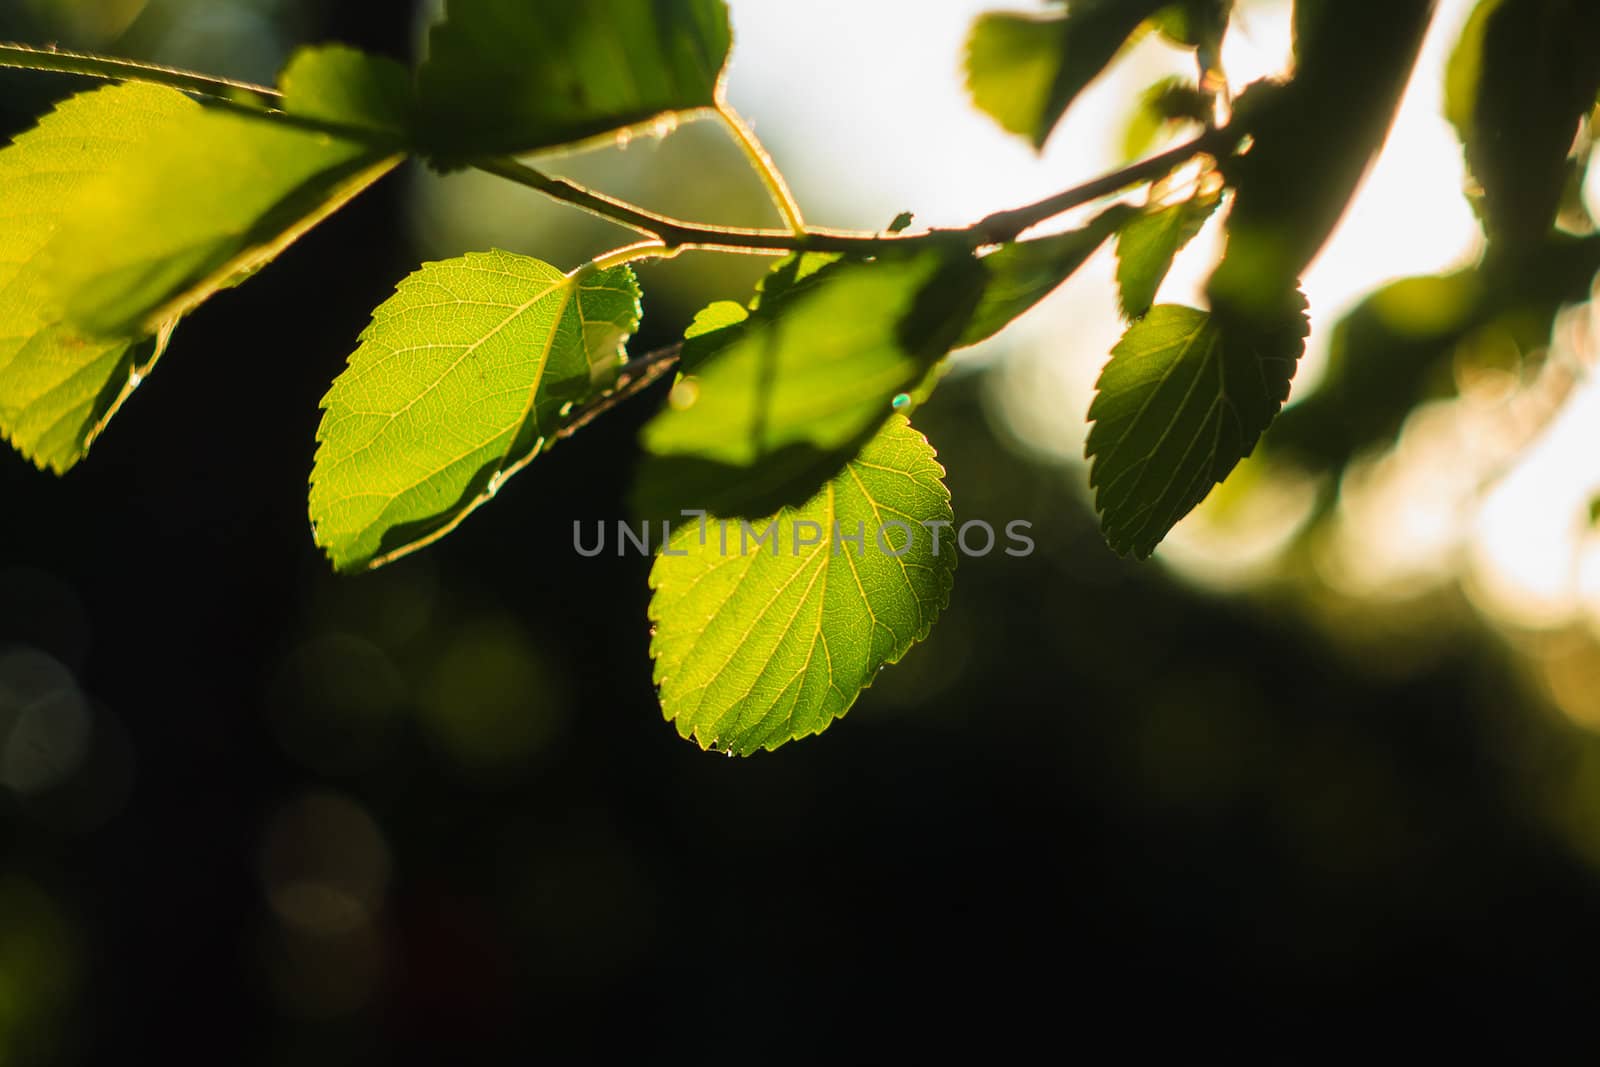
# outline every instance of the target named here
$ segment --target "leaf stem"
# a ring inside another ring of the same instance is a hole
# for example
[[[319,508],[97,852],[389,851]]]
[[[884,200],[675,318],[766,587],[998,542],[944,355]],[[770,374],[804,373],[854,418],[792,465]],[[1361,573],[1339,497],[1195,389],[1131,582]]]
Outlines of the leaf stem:
[[[737,143],[760,178],[785,224],[793,235],[800,236],[806,234],[807,230],[800,207],[775,161],[757,137],[753,129],[731,105],[719,98],[716,109],[718,115]]]
[[[110,57],[0,42],[0,66],[89,76],[107,79],[146,82],[165,86],[187,92],[237,101],[241,99],[269,107],[276,106],[282,97],[275,89],[246,82],[215,77],[181,69]]]
[[[669,249],[660,239],[651,239],[612,250],[597,257],[577,269],[573,274],[592,274],[618,267],[647,258],[670,258],[683,249]]]

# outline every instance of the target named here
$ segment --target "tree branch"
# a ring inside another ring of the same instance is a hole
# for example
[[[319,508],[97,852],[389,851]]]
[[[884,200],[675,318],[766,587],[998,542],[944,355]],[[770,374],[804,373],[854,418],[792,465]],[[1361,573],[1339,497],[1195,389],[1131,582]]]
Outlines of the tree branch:
[[[1106,175],[1020,208],[994,213],[969,228],[981,237],[980,244],[997,244],[1013,240],[1027,229],[1074,208],[1138,184],[1153,180],[1201,154],[1217,155],[1233,149],[1245,137],[1245,129],[1237,122],[1228,126],[1209,129],[1190,141]]]
[[[1202,154],[1220,154],[1233,148],[1246,134],[1237,122],[1226,127],[1211,129],[1188,142],[1114,172],[1020,208],[994,213],[966,228],[932,230],[910,234],[878,234],[810,228],[798,234],[779,230],[709,226],[661,215],[545,173],[507,156],[474,160],[474,167],[535,189],[547,195],[624,226],[654,240],[640,246],[640,256],[651,254],[658,242],[660,251],[705,250],[767,254],[798,252],[881,253],[893,248],[937,243],[965,245],[972,248],[1012,241],[1026,230],[1077,207],[1153,179]]]
[[[676,368],[684,343],[679,342],[650,352],[631,360],[622,368],[615,383],[611,389],[573,411],[554,435],[555,440],[564,440],[620,404],[648,388]]]

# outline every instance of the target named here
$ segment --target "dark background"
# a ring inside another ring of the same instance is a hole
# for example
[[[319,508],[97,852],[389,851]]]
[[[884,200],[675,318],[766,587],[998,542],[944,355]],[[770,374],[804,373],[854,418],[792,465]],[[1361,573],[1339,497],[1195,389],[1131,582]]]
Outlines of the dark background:
[[[1107,553],[1067,474],[1011,456],[983,412],[976,378],[955,380],[919,418],[947,465],[959,515],[1035,522],[1037,555],[963,560],[951,610],[934,634],[823,737],[744,761],[711,756],[678,739],[653,700],[645,616],[647,560],[576,558],[570,523],[622,516],[636,432],[654,401],[639,401],[551,453],[438,548],[368,579],[334,579],[312,544],[304,507],[319,400],[373,308],[418,261],[402,219],[405,182],[391,178],[255,278],[187,319],[162,365],[80,469],[62,481],[0,455],[0,646],[40,650],[70,669],[94,710],[89,756],[75,776],[44,792],[0,794],[0,1062],[456,1063],[641,1045],[719,1059],[864,1058],[861,1029],[883,1032],[898,1052],[973,1036],[992,1048],[1034,1035],[1065,1053],[1165,1044],[1263,1045],[1300,1058],[1364,1038],[1381,1019],[1420,1028],[1427,1041],[1523,1051],[1593,1016],[1600,888],[1554,789],[1587,767],[1592,745],[1530,694],[1493,638],[1462,624],[1385,655],[1312,626],[1288,597],[1209,599]],[[294,8],[291,33],[408,56],[410,24],[342,3]],[[0,123],[15,133],[72,84],[50,76],[6,74]],[[0,15],[0,38],[44,40],[42,20]],[[687,308],[653,313],[641,346],[666,342]]]

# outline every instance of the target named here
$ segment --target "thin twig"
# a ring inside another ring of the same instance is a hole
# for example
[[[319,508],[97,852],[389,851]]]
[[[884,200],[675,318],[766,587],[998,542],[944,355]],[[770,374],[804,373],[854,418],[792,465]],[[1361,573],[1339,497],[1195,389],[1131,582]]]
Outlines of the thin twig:
[[[244,96],[266,107],[277,106],[282,94],[271,88],[242,81],[211,76],[181,69],[123,59],[0,42],[0,66],[89,76],[107,79],[147,82],[166,86],[186,92],[234,100]]]
[[[615,407],[648,388],[674,369],[684,345],[680,342],[645,354],[630,361],[623,367],[614,386],[605,393],[576,409],[569,415],[568,420],[553,436],[557,441],[566,439]]]
[[[993,214],[968,227],[907,234],[877,234],[819,229],[793,233],[778,230],[709,226],[661,215],[545,173],[507,156],[474,160],[474,167],[519,183],[658,240],[667,251],[690,249],[772,254],[800,251],[878,254],[893,248],[940,243],[977,247],[1011,241],[1030,228],[1066,212],[1166,173],[1197,155],[1229,151],[1245,134],[1236,126],[1209,130],[1183,145],[1029,205]]]
[[[970,228],[982,237],[982,244],[997,244],[1013,240],[1027,229],[1074,208],[1158,177],[1201,154],[1215,154],[1233,149],[1244,135],[1240,128],[1234,126],[1210,129],[1188,142],[1114,172],[1023,207],[994,213]]]
[[[785,224],[792,234],[799,236],[808,232],[801,210],[782,172],[748,123],[724,100],[719,99],[716,110],[725,127],[729,130],[762,182]]]
[[[891,245],[905,243],[909,238],[898,236],[871,236],[849,232],[813,229],[798,235],[786,231],[704,225],[662,215],[560,178],[552,177],[507,155],[473,160],[473,167],[532,188],[660,241],[667,250],[688,248],[779,253],[794,251],[830,251],[845,252],[880,251]]]

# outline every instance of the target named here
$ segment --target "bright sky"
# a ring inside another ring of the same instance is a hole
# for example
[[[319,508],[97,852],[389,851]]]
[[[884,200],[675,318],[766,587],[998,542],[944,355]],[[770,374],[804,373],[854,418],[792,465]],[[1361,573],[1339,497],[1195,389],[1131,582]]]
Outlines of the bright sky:
[[[1192,69],[1189,58],[1152,40],[1141,44],[1082,97],[1041,158],[969,105],[958,71],[971,19],[995,5],[1029,9],[1028,0],[924,0],[914,6],[855,0],[733,0],[737,40],[729,90],[734,103],[754,119],[820,224],[878,227],[906,208],[924,225],[953,225],[1048,194],[1114,166],[1129,97],[1164,74]],[[1579,520],[1600,483],[1600,391],[1581,369],[1574,380],[1545,380],[1518,396],[1480,397],[1417,417],[1394,454],[1362,471],[1348,486],[1340,536],[1326,563],[1330,580],[1362,595],[1394,595],[1462,575],[1479,606],[1503,621],[1543,626],[1573,620],[1585,611],[1600,622],[1600,547]],[[1443,67],[1473,2],[1445,0],[1385,151],[1338,231],[1304,280],[1313,315],[1313,339],[1296,388],[1304,392],[1319,376],[1327,327],[1367,293],[1394,278],[1452,269],[1475,259],[1481,234],[1461,191],[1466,178],[1455,133],[1441,115]],[[1048,303],[1008,334],[996,400],[1018,435],[1034,449],[1072,461],[1082,456],[1085,410],[1097,372],[1122,329],[1114,314],[1111,257],[1104,252]],[[1309,499],[1302,486],[1263,486],[1262,506],[1239,513],[1278,516],[1272,532],[1222,543],[1202,530],[1206,516],[1180,526],[1162,552],[1168,564],[1192,577],[1249,572],[1223,564],[1266,558],[1292,529],[1295,511]],[[1225,45],[1224,63],[1235,86],[1284,69],[1289,52],[1289,3],[1246,2]],[[1179,263],[1162,292],[1162,300],[1195,303],[1219,246],[1214,225]],[[1592,323],[1569,322],[1556,363],[1581,368],[1597,348]],[[1590,175],[1589,202],[1600,207],[1600,176]],[[1552,421],[1550,409],[1564,398],[1569,407]]]

